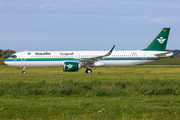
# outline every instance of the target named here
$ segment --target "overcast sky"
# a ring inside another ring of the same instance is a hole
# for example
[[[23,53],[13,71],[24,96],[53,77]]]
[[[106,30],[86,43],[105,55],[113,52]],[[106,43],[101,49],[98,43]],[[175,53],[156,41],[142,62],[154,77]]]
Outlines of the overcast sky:
[[[0,0],[0,49],[12,49],[18,52],[26,50],[40,50],[45,51],[56,50],[109,50],[114,44],[116,50],[132,50],[143,49],[148,46],[151,42],[161,30],[163,27],[171,27],[167,49],[180,49],[180,0]]]

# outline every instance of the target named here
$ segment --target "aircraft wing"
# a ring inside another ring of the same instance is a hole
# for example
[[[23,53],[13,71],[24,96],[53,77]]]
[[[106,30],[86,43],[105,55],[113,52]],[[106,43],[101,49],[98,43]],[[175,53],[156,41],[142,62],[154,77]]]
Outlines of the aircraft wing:
[[[83,65],[94,63],[94,62],[100,60],[98,59],[103,59],[103,57],[110,56],[111,55],[113,50],[114,50],[115,45],[113,45],[113,46],[107,54],[100,56],[90,58],[86,59],[79,60],[79,62],[85,64]]]

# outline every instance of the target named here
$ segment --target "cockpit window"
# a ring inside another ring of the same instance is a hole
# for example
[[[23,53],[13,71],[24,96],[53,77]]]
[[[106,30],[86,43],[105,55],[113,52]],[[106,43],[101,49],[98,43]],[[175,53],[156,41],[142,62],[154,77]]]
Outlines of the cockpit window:
[[[17,56],[16,55],[12,55],[12,56],[9,57],[11,58],[17,58]]]

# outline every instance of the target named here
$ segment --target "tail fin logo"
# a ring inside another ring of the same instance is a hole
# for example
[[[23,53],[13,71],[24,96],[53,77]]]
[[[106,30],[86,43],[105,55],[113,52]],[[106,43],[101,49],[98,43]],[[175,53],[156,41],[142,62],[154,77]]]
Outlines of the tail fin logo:
[[[163,37],[159,37],[161,38],[156,40],[158,40],[160,44],[163,44],[166,39],[163,39]]]

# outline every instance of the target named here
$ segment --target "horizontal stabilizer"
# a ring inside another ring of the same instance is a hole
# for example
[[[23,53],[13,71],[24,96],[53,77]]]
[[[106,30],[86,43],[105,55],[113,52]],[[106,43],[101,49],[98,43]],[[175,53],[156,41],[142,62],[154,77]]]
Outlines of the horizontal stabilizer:
[[[173,55],[173,52],[169,51],[168,51],[165,53],[155,54],[155,56],[160,57],[168,57]]]

